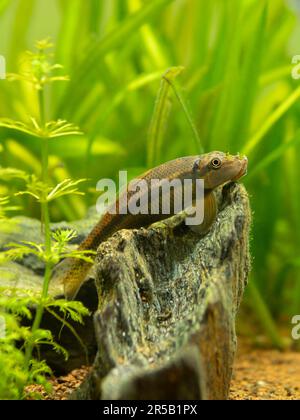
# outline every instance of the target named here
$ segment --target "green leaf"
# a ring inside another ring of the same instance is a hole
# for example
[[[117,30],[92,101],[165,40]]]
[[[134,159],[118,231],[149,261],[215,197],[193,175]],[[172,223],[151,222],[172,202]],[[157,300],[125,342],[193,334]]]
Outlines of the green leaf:
[[[88,48],[84,57],[80,62],[72,75],[71,82],[69,86],[58,110],[58,115],[62,114],[62,111],[72,103],[79,101],[85,93],[86,89],[86,85],[97,78],[97,65],[105,56],[107,54],[123,44],[125,39],[128,41],[130,37],[134,35],[137,29],[147,22],[157,13],[174,0],[153,0],[147,3],[135,13],[126,18],[116,29],[112,31],[101,40],[95,42]],[[71,102],[69,98],[73,98]]]
[[[29,123],[25,123],[8,119],[0,119],[0,127],[8,129],[12,136],[15,131],[20,132],[39,139],[46,138],[53,139],[61,137],[71,136],[78,135],[82,135],[82,133],[77,126],[67,122],[66,120],[62,120],[52,121],[45,124],[45,127],[40,126],[35,118],[31,118]]]
[[[283,103],[269,116],[261,128],[259,128],[255,135],[247,142],[243,149],[243,154],[250,154],[253,150],[263,140],[265,136],[271,129],[295,103],[300,97],[300,87],[293,91]]]
[[[5,181],[9,181],[15,179],[27,180],[28,178],[28,174],[27,174],[23,171],[13,168],[1,168],[0,166],[0,176],[1,180]]]
[[[167,125],[167,122],[170,115],[171,107],[170,93],[171,85],[170,81],[176,78],[182,71],[184,67],[176,67],[168,69],[162,78],[160,88],[157,97],[155,107],[152,118],[149,130],[148,137],[148,166],[149,168],[153,167],[161,161],[160,155],[165,134]]]
[[[271,340],[273,345],[278,349],[282,350],[287,346],[285,346],[275,323],[269,311],[267,306],[253,281],[249,283],[249,292],[251,296],[251,303],[255,311],[259,318],[260,322],[262,322],[265,330]]]
[[[52,201],[60,197],[73,194],[82,195],[84,194],[77,189],[78,185],[86,181],[86,179],[82,179],[74,181],[70,180],[71,179],[66,179],[60,183],[51,191],[49,193],[46,198],[48,202]]]
[[[53,299],[48,302],[46,306],[48,309],[51,308],[57,308],[64,316],[68,316],[74,321],[82,324],[83,322],[83,317],[90,315],[90,313],[88,309],[80,302],[75,301],[59,300],[60,299],[55,300]]]
[[[26,48],[26,40],[30,25],[32,21],[33,12],[36,4],[36,0],[18,0],[17,4],[17,8],[14,15],[13,25],[10,40],[10,52],[9,61],[14,64],[18,61],[18,57],[21,52]]]
[[[50,148],[51,152],[65,159],[69,158],[76,159],[82,159],[82,157],[86,155],[87,145],[89,140],[86,136],[78,137],[71,137],[67,138],[62,142],[56,142],[51,143]],[[106,156],[111,155],[118,156],[122,156],[126,155],[126,151],[124,147],[118,143],[112,140],[103,137],[98,136],[94,140],[92,144],[91,152],[91,156],[97,157],[98,156]]]
[[[168,72],[164,77],[166,78],[167,82],[171,85],[178,100],[183,110],[187,120],[191,128],[192,133],[195,141],[195,148],[198,153],[203,153],[204,151],[201,140],[199,136],[198,130],[195,123],[191,113],[191,111],[187,101],[184,96],[182,89],[178,81],[175,77],[170,77],[169,73]]]
[[[246,181],[247,182],[258,174],[260,173],[271,164],[275,161],[283,156],[290,148],[295,147],[300,143],[300,131],[298,131],[295,137],[291,140],[287,142],[283,143],[278,147],[268,154],[261,160],[252,168],[247,176]]]

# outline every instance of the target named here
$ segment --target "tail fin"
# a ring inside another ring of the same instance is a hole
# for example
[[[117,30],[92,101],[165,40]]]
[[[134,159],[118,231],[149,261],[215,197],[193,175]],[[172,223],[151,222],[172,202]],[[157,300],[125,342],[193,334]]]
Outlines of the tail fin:
[[[63,284],[64,292],[66,299],[71,300],[75,299],[75,298],[83,283],[84,283],[92,264],[86,261],[74,258],[67,258],[62,261],[55,267],[52,279],[53,282],[57,282]]]

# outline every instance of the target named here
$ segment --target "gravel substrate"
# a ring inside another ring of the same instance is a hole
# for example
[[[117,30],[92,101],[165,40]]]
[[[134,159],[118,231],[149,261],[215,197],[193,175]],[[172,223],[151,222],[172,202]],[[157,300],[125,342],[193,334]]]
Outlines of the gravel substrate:
[[[27,388],[27,393],[33,393],[37,392],[41,395],[42,399],[49,400],[67,400],[69,395],[81,384],[90,371],[90,367],[83,366],[82,368],[74,370],[67,375],[52,379],[50,382],[52,386],[52,392],[49,396],[41,387],[37,386],[31,386]]]
[[[253,349],[253,348],[241,345],[238,354],[235,365],[235,369],[231,387],[230,399],[235,400],[300,400],[300,353],[292,352],[281,352],[274,350]]]
[[[275,350],[270,350],[254,349],[241,343],[238,353],[235,366],[230,395],[230,400],[300,400],[300,353],[292,352],[288,352],[282,353]],[[28,391],[39,391],[44,399],[59,400],[66,400],[71,392],[78,387],[90,371],[90,367],[82,367],[65,376],[57,378],[51,381],[53,388],[53,392],[50,396],[37,387],[30,387]]]

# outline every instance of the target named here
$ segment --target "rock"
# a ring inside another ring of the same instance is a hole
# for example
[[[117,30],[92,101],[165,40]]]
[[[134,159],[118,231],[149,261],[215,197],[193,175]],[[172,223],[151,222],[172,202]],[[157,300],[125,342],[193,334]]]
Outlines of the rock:
[[[249,249],[249,234],[251,215],[247,193],[242,185],[231,184],[218,191],[218,198],[220,211],[217,220],[209,234],[202,238],[186,227],[179,215],[170,221],[145,229],[119,232],[99,247],[95,269],[95,277],[99,298],[99,306],[94,318],[98,351],[91,373],[81,387],[72,395],[73,399],[227,399],[228,395],[236,347],[235,319],[247,281],[250,264]]]

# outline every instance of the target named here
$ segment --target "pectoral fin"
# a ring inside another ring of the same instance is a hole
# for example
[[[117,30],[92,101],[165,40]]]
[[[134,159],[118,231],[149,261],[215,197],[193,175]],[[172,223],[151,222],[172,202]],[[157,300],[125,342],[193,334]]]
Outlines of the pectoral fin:
[[[216,219],[217,213],[217,205],[214,193],[212,191],[205,194],[204,199],[204,218],[201,224],[190,224],[188,225],[191,230],[199,235],[203,236],[207,234],[211,228]],[[195,201],[192,205],[194,209],[200,208]],[[189,218],[191,215],[191,209],[189,209]]]

